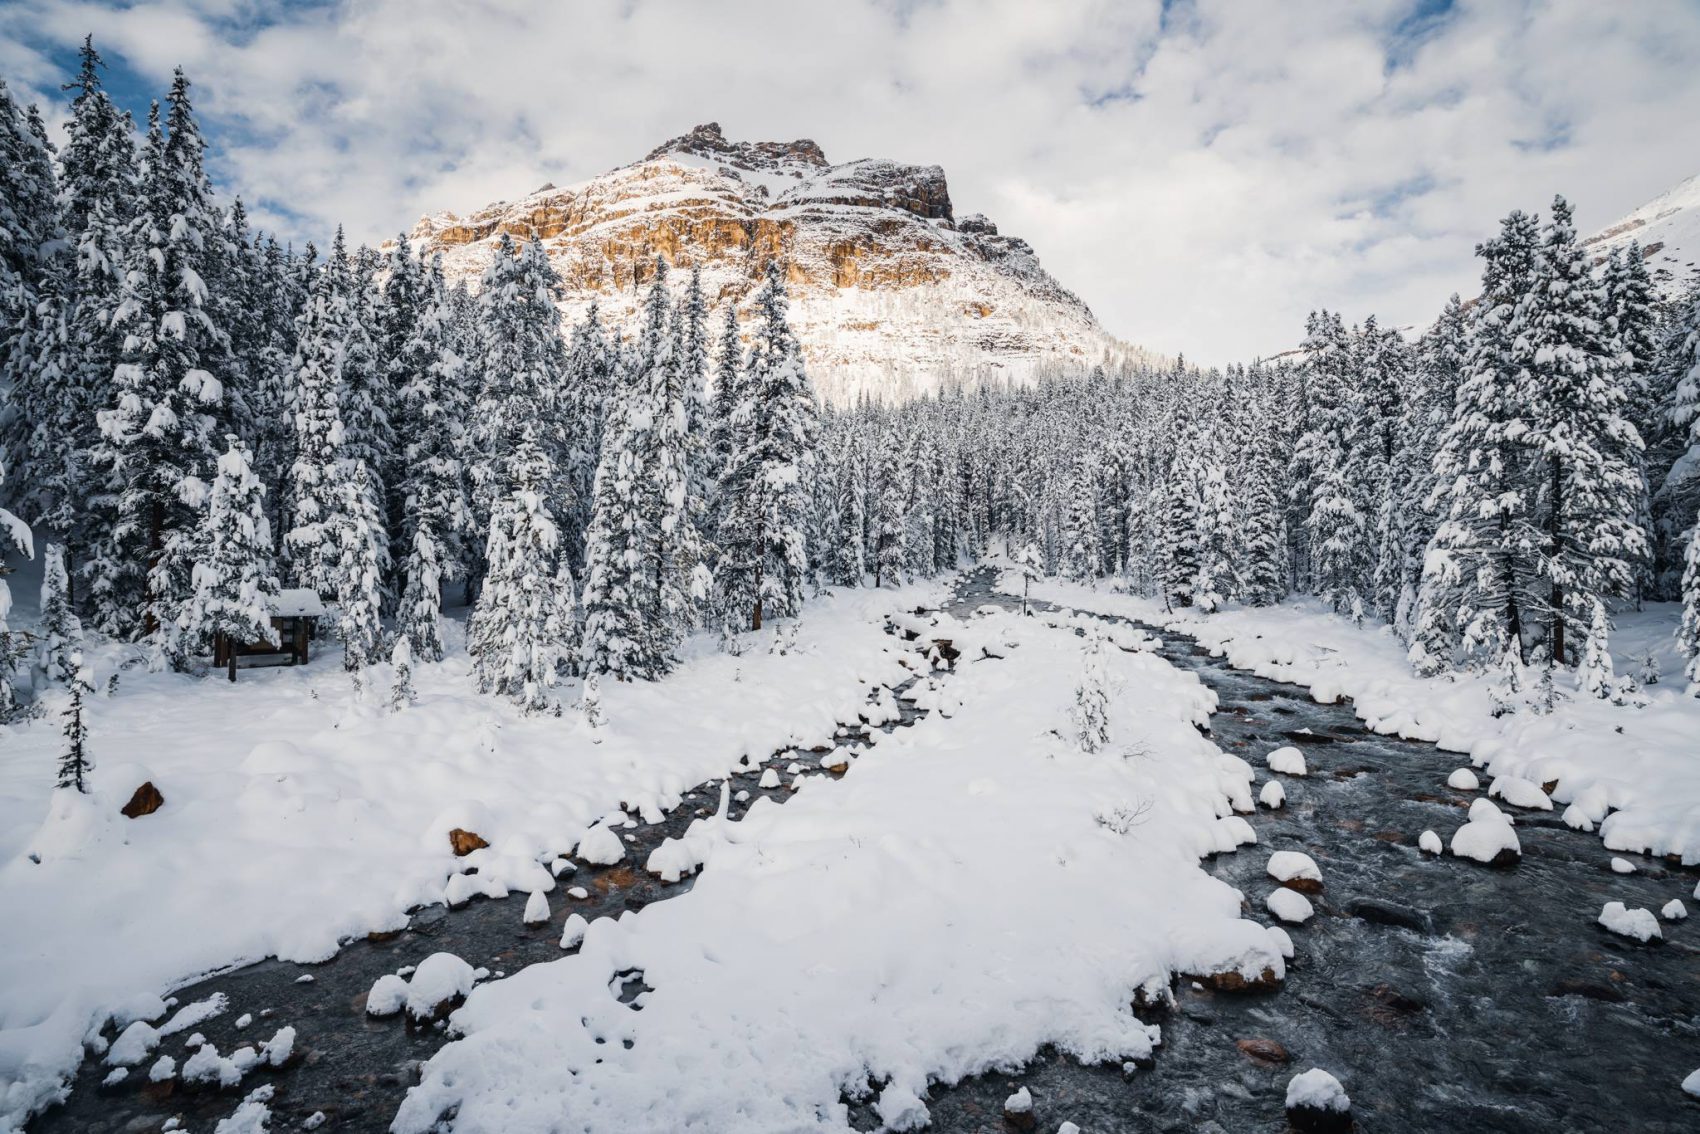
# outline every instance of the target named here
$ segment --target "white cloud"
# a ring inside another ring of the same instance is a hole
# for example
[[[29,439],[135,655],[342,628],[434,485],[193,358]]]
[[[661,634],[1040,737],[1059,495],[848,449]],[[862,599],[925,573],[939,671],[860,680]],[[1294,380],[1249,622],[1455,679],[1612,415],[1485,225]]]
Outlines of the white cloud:
[[[1257,5],[1218,0],[1131,3],[910,0],[552,3],[350,0],[300,7],[273,0],[143,0],[118,8],[70,0],[12,0],[0,14],[0,68],[41,90],[52,82],[39,51],[89,32],[162,87],[174,63],[187,67],[222,145],[221,174],[252,202],[287,205],[295,236],[320,236],[341,221],[359,238],[379,239],[442,207],[463,210],[625,164],[700,121],[719,120],[731,138],[815,138],[835,161],[868,155],[944,165],[959,212],[982,211],[1031,242],[1054,274],[1088,301],[1112,332],[1160,350],[1218,362],[1279,350],[1294,341],[1307,309],[1322,304],[1396,323],[1426,322],[1451,290],[1473,286],[1472,246],[1509,207],[1541,208],[1556,190],[1575,200],[1583,228],[1605,223],[1697,170],[1692,109],[1700,103],[1700,10],[1686,2],[1465,2],[1426,21],[1411,21],[1418,0]]]

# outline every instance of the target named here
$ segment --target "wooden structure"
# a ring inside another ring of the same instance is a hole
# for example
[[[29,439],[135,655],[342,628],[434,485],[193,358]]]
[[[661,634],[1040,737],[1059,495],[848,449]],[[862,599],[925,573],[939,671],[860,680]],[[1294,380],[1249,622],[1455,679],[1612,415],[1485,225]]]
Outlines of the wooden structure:
[[[310,659],[310,644],[317,618],[324,616],[325,609],[318,595],[311,588],[284,589],[268,601],[273,611],[271,622],[278,634],[279,644],[274,646],[267,642],[237,642],[222,634],[216,636],[214,643],[214,664],[227,669],[229,680],[235,682],[238,658],[254,659],[249,665],[306,665]]]

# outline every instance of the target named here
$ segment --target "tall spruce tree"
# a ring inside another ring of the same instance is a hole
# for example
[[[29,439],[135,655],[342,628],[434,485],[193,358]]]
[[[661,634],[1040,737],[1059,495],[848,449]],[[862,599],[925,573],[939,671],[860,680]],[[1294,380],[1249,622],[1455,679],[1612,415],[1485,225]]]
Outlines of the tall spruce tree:
[[[1633,594],[1636,562],[1647,553],[1646,537],[1636,522],[1642,514],[1639,436],[1625,416],[1628,372],[1605,323],[1602,290],[1590,274],[1587,257],[1576,241],[1569,205],[1559,197],[1554,202],[1530,290],[1525,293],[1517,316],[1521,333],[1512,350],[1521,370],[1521,394],[1528,408],[1528,430],[1518,441],[1530,451],[1537,490],[1534,571],[1544,585],[1531,592],[1538,615],[1546,622],[1546,655],[1559,664],[1569,664],[1589,632],[1596,600]]]
[[[194,589],[178,619],[186,647],[195,651],[221,639],[228,646],[262,643],[279,646],[279,636],[271,621],[273,610],[270,598],[278,592],[272,536],[264,502],[266,490],[252,471],[250,451],[233,433],[226,437],[228,450],[220,459],[197,541],[197,561],[193,570]]]
[[[715,575],[723,590],[725,608],[740,620],[747,612],[752,629],[760,629],[764,617],[794,616],[802,606],[807,560],[804,529],[810,459],[817,409],[799,346],[789,326],[784,271],[777,260],[769,261],[763,286],[754,299],[757,323],[738,403],[731,416],[731,449],[718,486],[725,507],[718,536],[720,566]]]
[[[1469,343],[1451,416],[1434,459],[1434,489],[1428,504],[1443,516],[1426,555],[1410,658],[1418,672],[1433,676],[1462,661],[1476,668],[1499,666],[1509,653],[1522,662],[1531,579],[1524,528],[1530,511],[1528,460],[1520,440],[1529,427],[1514,346],[1521,332],[1517,308],[1534,282],[1538,235],[1535,218],[1516,210],[1503,221],[1500,235],[1476,249],[1484,261],[1482,296],[1472,314]]]
[[[481,691],[509,697],[528,713],[549,707],[549,691],[555,684],[559,665],[569,649],[573,607],[572,579],[561,553],[559,531],[549,511],[547,492],[556,475],[544,450],[529,434],[523,434],[510,455],[511,490],[495,506],[488,540],[489,566],[469,630],[469,648]]]
[[[179,69],[171,87],[168,136],[160,125],[157,103],[151,112],[144,159],[143,202],[124,235],[124,280],[113,322],[124,343],[115,373],[116,401],[97,415],[103,439],[96,459],[118,482],[117,519],[103,563],[143,565],[133,618],[119,618],[117,628],[150,636],[157,656],[181,668],[188,658],[176,632],[178,611],[190,595],[194,539],[216,457],[212,439],[224,402],[224,382],[211,371],[226,359],[229,341],[212,316],[218,305],[209,297],[208,282],[218,278],[221,221],[202,164],[203,145],[188,96],[189,82]],[[95,585],[106,584],[106,600],[125,605],[127,584],[139,573],[123,567]]]

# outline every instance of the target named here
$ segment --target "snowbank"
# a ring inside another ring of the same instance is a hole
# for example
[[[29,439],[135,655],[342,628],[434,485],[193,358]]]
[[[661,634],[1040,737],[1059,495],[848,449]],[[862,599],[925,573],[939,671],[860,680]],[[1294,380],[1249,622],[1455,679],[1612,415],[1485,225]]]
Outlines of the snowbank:
[[[739,823],[699,819],[694,831],[714,834],[693,890],[616,919],[591,922],[576,953],[477,988],[449,1022],[465,1036],[437,1053],[396,1116],[397,1134],[426,1131],[451,1106],[457,1133],[598,1130],[848,1129],[841,1094],[872,1098],[888,1128],[924,1125],[926,1084],[1022,1064],[1046,1043],[1091,1063],[1146,1058],[1159,1035],[1129,1010],[1135,990],[1165,986],[1173,972],[1284,975],[1283,937],[1240,917],[1240,893],[1200,869],[1199,857],[1216,851],[1232,811],[1252,808],[1250,766],[1219,751],[1192,727],[1214,703],[1204,686],[1148,653],[1110,652],[1105,664],[1115,682],[1109,749],[1089,756],[1074,743],[1069,719],[1082,641],[1071,633],[1001,615],[963,627],[1019,642],[1005,660],[964,661],[949,682],[961,708],[886,737],[839,781],[811,780],[784,807],[759,799]],[[636,969],[650,988],[635,1011],[610,991],[614,976]]]
[[[1383,626],[1369,621],[1357,627],[1311,600],[1294,600],[1271,609],[1231,608],[1212,614],[1165,610],[1160,602],[1052,581],[1033,585],[1033,597],[1158,624],[1192,636],[1237,667],[1309,689],[1316,700],[1330,704],[1348,697],[1357,716],[1378,733],[1431,742],[1446,750],[1466,754],[1492,777],[1514,777],[1534,785],[1554,785],[1550,798],[1561,804],[1588,801],[1573,816],[1579,829],[1592,822],[1608,849],[1678,857],[1686,865],[1700,864],[1700,761],[1693,757],[1696,736],[1700,736],[1700,698],[1685,696],[1673,636],[1680,612],[1676,604],[1648,604],[1646,610],[1616,613],[1612,645],[1616,672],[1635,674],[1650,655],[1665,679],[1645,689],[1648,704],[1634,709],[1569,690],[1556,712],[1542,715],[1526,710],[1494,718],[1489,693],[1493,678],[1467,675],[1419,678],[1410,670],[1402,643]]]
[[[942,584],[881,591],[836,591],[806,608],[793,653],[772,655],[767,635],[752,636],[741,658],[715,653],[712,635],[692,639],[680,670],[661,683],[604,684],[602,743],[592,743],[575,715],[529,717],[473,688],[459,624],[448,625],[452,654],[443,664],[416,666],[417,705],[388,713],[384,671],[374,670],[366,703],[356,703],[336,649],[324,648],[309,667],[244,670],[238,683],[123,668],[118,695],[90,702],[94,792],[72,809],[49,797],[61,740],[56,718],[0,730],[0,939],[0,1128],[51,1100],[81,1055],[83,1035],[121,1004],[228,965],[269,956],[300,962],[324,961],[348,938],[403,925],[409,907],[486,893],[549,891],[556,883],[545,864],[572,850],[601,819],[656,821],[692,787],[793,742],[823,743],[865,703],[870,685],[898,683],[911,675],[896,660],[907,653],[883,628],[887,612],[938,602]],[[166,802],[156,813],[131,821],[116,814],[143,778],[157,785]],[[92,652],[100,677],[115,672],[134,651],[108,645]],[[458,826],[490,845],[456,859],[447,833]],[[578,694],[574,682],[559,692],[569,707]]]

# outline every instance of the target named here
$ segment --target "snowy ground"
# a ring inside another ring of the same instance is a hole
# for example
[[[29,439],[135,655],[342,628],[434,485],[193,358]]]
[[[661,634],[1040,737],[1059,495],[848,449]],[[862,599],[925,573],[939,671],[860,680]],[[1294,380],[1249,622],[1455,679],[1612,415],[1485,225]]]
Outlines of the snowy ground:
[[[1401,644],[1383,625],[1355,626],[1310,600],[1295,600],[1270,609],[1231,608],[1211,614],[1166,611],[1160,602],[1054,581],[1033,584],[1032,595],[1084,609],[1127,616],[1187,633],[1236,667],[1307,688],[1323,703],[1349,698],[1358,717],[1377,733],[1427,741],[1464,754],[1486,771],[1484,788],[1501,776],[1554,787],[1551,797],[1571,824],[1597,830],[1608,849],[1679,857],[1684,864],[1700,864],[1700,698],[1685,696],[1672,636],[1679,613],[1673,604],[1651,604],[1646,611],[1619,613],[1612,643],[1617,673],[1635,675],[1650,651],[1666,679],[1645,689],[1648,703],[1640,707],[1614,705],[1569,688],[1556,711],[1541,715],[1527,709],[1497,718],[1491,716],[1490,678],[1461,675],[1424,679],[1413,675]]]
[[[677,673],[657,685],[604,685],[605,740],[594,744],[576,716],[524,718],[504,702],[475,693],[463,651],[417,671],[418,705],[394,716],[386,711],[382,674],[359,702],[332,649],[305,668],[243,671],[238,684],[125,668],[116,697],[95,699],[90,712],[94,794],[87,807],[45,822],[60,740],[55,717],[0,731],[0,963],[0,1130],[51,1096],[78,1058],[85,1033],[110,1015],[147,1015],[170,986],[217,968],[268,956],[305,961],[324,959],[347,937],[402,925],[407,907],[442,900],[451,875],[477,866],[481,892],[552,888],[547,862],[570,851],[599,818],[624,823],[659,817],[688,788],[793,742],[819,743],[864,704],[870,687],[908,678],[883,627],[886,612],[937,599],[938,587],[916,587],[894,592],[838,592],[808,607],[793,655],[774,656],[764,635],[740,659],[718,654],[705,638]],[[117,811],[142,781],[153,781],[167,802],[153,815],[127,821]],[[492,845],[458,860],[446,835],[453,826],[476,832]],[[110,646],[94,652],[100,682],[125,660],[125,651]]]
[[[848,1129],[843,1097],[870,1097],[888,1129],[924,1126],[926,1084],[1022,1064],[1047,1043],[1089,1062],[1143,1060],[1161,1036],[1129,1010],[1136,989],[1165,989],[1171,973],[1283,974],[1282,936],[1241,917],[1241,893],[1200,870],[1199,858],[1255,838],[1234,810],[1251,810],[1251,769],[1198,734],[1215,697],[1196,680],[1149,653],[1106,650],[1113,683],[1111,747],[1092,755],[1079,748],[1070,716],[1085,644],[1071,629],[998,613],[944,630],[966,653],[947,685],[949,709],[882,741],[838,782],[814,782],[783,808],[760,802],[736,825],[700,820],[693,834],[704,872],[690,892],[618,919],[593,923],[577,953],[477,989],[450,1024],[466,1035],[434,1056],[395,1120],[396,1132],[425,1132],[453,1106],[456,1132]],[[629,1007],[616,996],[634,969],[649,988]],[[1003,657],[972,661],[988,643]]]

